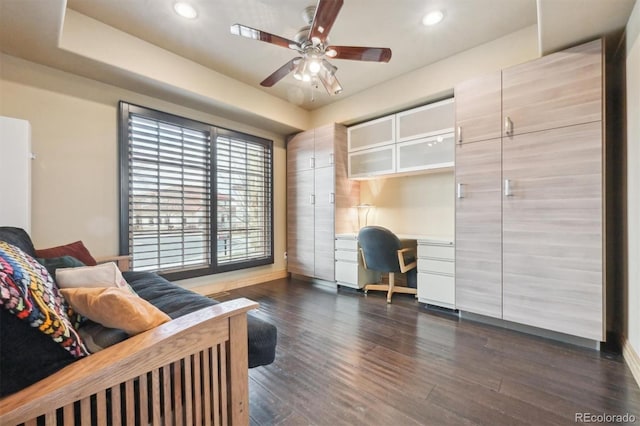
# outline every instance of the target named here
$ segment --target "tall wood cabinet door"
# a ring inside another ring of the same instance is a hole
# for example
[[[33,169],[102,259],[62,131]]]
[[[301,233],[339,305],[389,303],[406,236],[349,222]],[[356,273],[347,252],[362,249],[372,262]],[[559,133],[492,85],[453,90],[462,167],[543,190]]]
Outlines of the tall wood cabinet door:
[[[501,138],[456,146],[456,162],[455,175],[456,179],[455,246],[455,266],[456,308],[466,311],[498,318],[502,318],[502,267],[501,260],[502,252],[501,217],[502,213],[501,178]]]
[[[287,240],[288,262],[288,272],[308,276],[314,276],[314,206],[313,202],[314,180],[314,170],[306,170],[295,173],[291,171],[287,173]]]
[[[333,166],[335,162],[334,149],[335,124],[331,124],[315,129],[314,151],[315,163],[315,167],[317,168]]]
[[[334,220],[335,208],[334,167],[315,168],[315,242],[314,246],[315,258],[314,262],[315,266],[315,277],[330,281],[335,281],[335,251],[334,247],[335,243],[335,218]]]
[[[517,136],[512,139],[503,141],[503,176],[505,183],[503,202],[503,319],[599,341],[604,340],[603,307],[603,243],[602,122],[584,124]]]
[[[519,65],[505,69],[502,73],[503,86],[502,90],[504,123],[503,124],[504,136],[514,135],[537,131],[602,120],[603,78],[603,61],[602,40],[598,40],[559,52]]]
[[[313,169],[314,165],[314,130],[310,130],[298,134],[292,137],[287,144],[287,172],[294,172]]]
[[[472,79],[459,84],[455,87],[456,143],[467,143],[497,138],[501,137],[502,102],[501,97],[501,90],[502,81],[500,72],[490,74]]]

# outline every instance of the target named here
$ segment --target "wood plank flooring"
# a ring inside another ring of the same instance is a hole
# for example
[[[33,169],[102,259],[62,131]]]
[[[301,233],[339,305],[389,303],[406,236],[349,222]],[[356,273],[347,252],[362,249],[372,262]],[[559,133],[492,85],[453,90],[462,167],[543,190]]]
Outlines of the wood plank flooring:
[[[217,299],[227,300],[237,297],[247,297],[260,303],[259,316],[275,324],[279,330],[276,359],[273,364],[249,370],[251,425],[575,425],[576,413],[619,415],[631,414],[640,425],[640,390],[620,355],[598,352],[469,321],[459,321],[457,317],[427,310],[410,295],[394,295],[393,304],[387,305],[384,292],[370,292],[367,296],[350,289],[335,290],[295,279],[284,279],[231,291]]]

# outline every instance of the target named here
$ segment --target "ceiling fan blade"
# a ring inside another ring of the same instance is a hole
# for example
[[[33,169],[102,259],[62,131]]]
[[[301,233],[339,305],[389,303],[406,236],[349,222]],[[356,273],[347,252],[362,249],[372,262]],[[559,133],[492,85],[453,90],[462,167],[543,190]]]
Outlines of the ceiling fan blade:
[[[301,47],[297,42],[263,31],[259,30],[239,24],[235,24],[230,27],[230,32],[232,34],[273,44],[283,47],[300,51]]]
[[[336,67],[331,64],[326,60],[323,60],[321,64],[321,68],[318,73],[318,77],[321,82],[327,91],[331,96],[341,93],[343,89],[335,76],[335,72],[337,71],[337,67]]]
[[[343,0],[319,0],[310,30],[309,35],[309,40],[314,41],[316,38],[320,43],[324,43],[332,27],[343,4]]]
[[[265,87],[271,87],[282,79],[295,69],[296,65],[297,65],[298,61],[302,59],[301,57],[296,57],[290,61],[285,64],[265,79],[260,84]]]
[[[330,46],[326,48],[325,53],[329,58],[364,61],[383,62],[387,63],[391,59],[392,53],[391,49],[387,48],[369,47],[341,46]]]

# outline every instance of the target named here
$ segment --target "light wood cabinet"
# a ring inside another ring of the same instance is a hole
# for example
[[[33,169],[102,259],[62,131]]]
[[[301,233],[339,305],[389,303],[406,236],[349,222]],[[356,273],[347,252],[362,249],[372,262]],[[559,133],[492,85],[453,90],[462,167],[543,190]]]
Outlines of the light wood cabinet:
[[[606,176],[603,104],[604,99],[603,44],[599,40],[504,70],[499,80],[497,74],[474,80],[456,87],[457,126],[461,128],[462,143],[456,144],[456,306],[462,310],[597,341],[606,340],[605,290],[606,202],[605,184]],[[500,80],[502,85],[497,97],[502,99],[502,120],[496,120],[497,103],[495,85]],[[482,94],[482,86],[490,96],[471,96],[474,87]]]
[[[502,75],[503,137],[602,120],[603,106],[603,49],[602,40],[595,40],[548,56],[503,70]]]
[[[503,143],[503,176],[510,186],[504,197],[503,206],[503,319],[595,340],[603,340],[603,253],[602,122],[590,123],[519,135]]]
[[[456,132],[456,142],[462,144],[491,139],[500,138],[502,134],[501,128],[502,116],[502,76],[500,71],[469,80],[458,84],[455,88]]]
[[[346,233],[357,231],[357,214],[353,208],[359,201],[359,183],[347,180],[346,139],[346,128],[336,123],[294,135],[287,143],[287,234],[288,272],[329,281],[335,281],[334,243],[336,232]]]
[[[474,143],[467,143],[456,146],[456,213],[455,225],[456,235],[455,239],[456,261],[456,305],[458,309],[497,318],[502,318],[502,238],[501,149],[501,138]]]
[[[0,183],[0,225],[24,228],[28,233],[31,229],[31,163],[32,159],[31,148],[31,127],[29,121],[7,117],[0,117]]]

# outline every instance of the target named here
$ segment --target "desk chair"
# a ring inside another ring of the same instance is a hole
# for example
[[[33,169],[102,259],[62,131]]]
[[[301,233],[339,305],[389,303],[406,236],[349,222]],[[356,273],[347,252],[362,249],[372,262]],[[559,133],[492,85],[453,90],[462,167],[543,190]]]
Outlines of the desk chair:
[[[389,273],[389,284],[366,284],[363,289],[366,294],[370,290],[378,290],[387,291],[387,303],[391,303],[392,293],[398,293],[417,294],[417,289],[408,287],[395,287],[395,273],[404,273],[414,270],[417,264],[415,255],[412,255],[413,249],[409,248],[403,248],[399,238],[389,230],[385,228],[377,226],[366,226],[361,229],[358,235],[358,239],[365,269]]]

